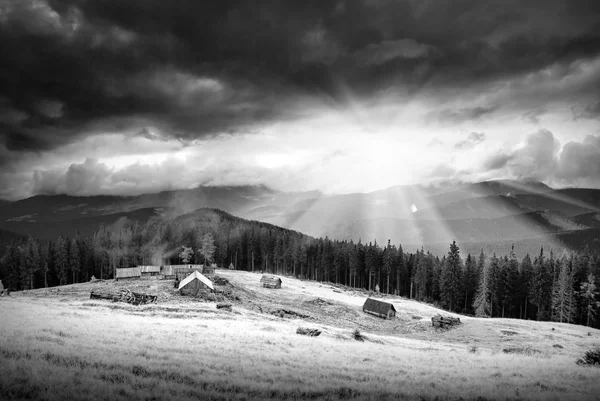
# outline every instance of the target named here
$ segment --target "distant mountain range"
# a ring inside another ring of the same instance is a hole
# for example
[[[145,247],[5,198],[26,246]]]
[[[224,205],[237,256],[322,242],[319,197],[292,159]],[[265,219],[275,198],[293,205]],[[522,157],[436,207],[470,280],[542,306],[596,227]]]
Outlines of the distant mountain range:
[[[102,225],[111,226],[135,221],[143,223],[153,218],[173,217],[204,207],[217,208],[243,218],[262,221],[316,236],[387,243],[387,239],[412,246],[446,244],[454,240],[477,248],[497,244],[548,243],[557,249],[562,246],[572,248],[583,244],[600,249],[600,190],[575,188],[554,189],[540,182],[500,180],[467,184],[446,185],[442,187],[398,186],[372,192],[326,196],[318,191],[286,193],[275,191],[264,186],[204,187],[128,197],[108,196],[76,197],[61,195],[40,195],[14,202],[3,204],[0,213],[0,229],[24,235],[31,235],[44,239],[55,239],[60,234],[71,236],[78,230],[82,234],[92,233]]]

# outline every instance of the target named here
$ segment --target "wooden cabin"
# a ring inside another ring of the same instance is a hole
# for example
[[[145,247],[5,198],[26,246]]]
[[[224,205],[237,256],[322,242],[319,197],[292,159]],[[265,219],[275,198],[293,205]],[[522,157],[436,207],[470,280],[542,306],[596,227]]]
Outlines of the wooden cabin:
[[[214,291],[214,287],[212,281],[202,274],[195,270],[179,283],[178,289],[181,295],[191,295],[196,296],[199,291]]]
[[[280,289],[281,287],[282,281],[279,277],[268,275],[263,275],[260,280],[261,283],[263,287],[274,289]]]
[[[137,266],[140,268],[141,274],[142,277],[147,276],[156,276],[160,274],[161,272],[161,266],[146,265],[144,266]]]
[[[115,278],[116,280],[123,279],[140,278],[141,276],[141,270],[139,266],[135,267],[127,268],[116,268],[115,274]]]
[[[368,298],[365,302],[363,306],[363,312],[371,314],[386,319],[391,319],[395,317],[396,311],[393,304],[385,302],[371,298]]]

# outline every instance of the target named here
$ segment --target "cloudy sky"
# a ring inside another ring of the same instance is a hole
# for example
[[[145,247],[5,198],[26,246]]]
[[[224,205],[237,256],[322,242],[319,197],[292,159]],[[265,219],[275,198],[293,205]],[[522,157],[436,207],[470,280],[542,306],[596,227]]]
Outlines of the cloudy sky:
[[[328,192],[369,191],[394,185],[458,180],[469,181],[502,178],[540,179],[551,185],[600,187],[600,3],[596,1],[428,0],[179,1],[147,0],[0,0],[0,44],[4,56],[0,64],[0,198],[17,199],[41,193],[94,194],[132,194],[201,185],[263,184],[281,190],[319,189]]]

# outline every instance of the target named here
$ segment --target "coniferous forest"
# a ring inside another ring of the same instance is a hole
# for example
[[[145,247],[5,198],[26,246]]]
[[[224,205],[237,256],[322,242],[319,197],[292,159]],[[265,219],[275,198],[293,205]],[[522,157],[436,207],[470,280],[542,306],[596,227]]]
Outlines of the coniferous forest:
[[[92,276],[99,279],[111,279],[116,268],[146,264],[181,264],[182,249],[186,249],[186,263],[204,263],[206,257],[200,252],[207,233],[214,239],[215,251],[211,260],[224,268],[232,264],[239,270],[260,271],[339,284],[392,294],[434,304],[450,311],[484,317],[497,317],[566,322],[600,328],[600,319],[597,315],[600,310],[600,256],[586,250],[557,255],[540,248],[539,253],[518,259],[513,251],[503,254],[462,254],[458,243],[449,244],[447,254],[440,258],[423,249],[413,251],[405,250],[391,239],[382,244],[372,241],[340,241],[327,238],[314,238],[262,222],[244,220],[215,209],[201,209],[171,220],[155,219],[143,225],[135,223],[114,229],[102,228],[91,236],[59,236],[55,241],[41,242],[33,237],[14,241],[4,249],[0,261],[0,278],[6,287],[14,291],[89,281]]]

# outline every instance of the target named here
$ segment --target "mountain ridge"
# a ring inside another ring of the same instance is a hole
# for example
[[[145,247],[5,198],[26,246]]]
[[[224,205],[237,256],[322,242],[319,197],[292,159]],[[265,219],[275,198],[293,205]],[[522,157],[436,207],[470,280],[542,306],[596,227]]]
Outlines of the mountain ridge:
[[[86,197],[73,197],[66,195],[39,195],[7,204],[0,211],[0,228],[24,235],[32,234],[49,238],[60,232],[88,231],[101,225],[110,226],[119,220],[144,223],[157,216],[154,209],[161,209],[172,218],[204,207],[219,209],[234,216],[267,223],[311,235],[343,239],[376,239],[381,243],[392,237],[395,242],[412,242],[418,237],[423,244],[454,238],[466,242],[478,238],[488,241],[501,241],[575,231],[581,232],[600,226],[600,222],[593,213],[600,213],[600,190],[589,188],[568,188],[554,189],[539,181],[491,180],[477,183],[465,183],[428,188],[421,185],[398,185],[370,192],[335,195],[325,195],[319,191],[280,192],[264,186],[213,186],[129,196],[106,195]]]

